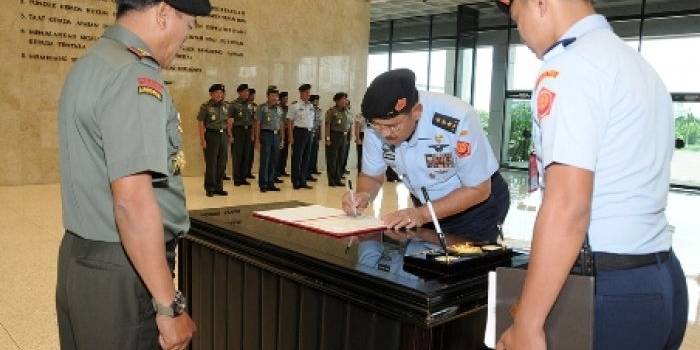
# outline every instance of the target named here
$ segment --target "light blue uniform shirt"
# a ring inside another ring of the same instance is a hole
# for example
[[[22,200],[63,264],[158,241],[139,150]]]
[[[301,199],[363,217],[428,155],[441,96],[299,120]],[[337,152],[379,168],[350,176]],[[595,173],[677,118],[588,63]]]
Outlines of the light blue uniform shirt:
[[[300,102],[295,103],[290,106],[288,111],[287,118],[288,119],[293,121],[295,127],[299,127],[309,129],[314,129],[315,108],[311,102],[298,101]]]
[[[603,15],[591,15],[576,23],[562,38],[563,42],[545,55],[539,79],[533,91],[533,136],[541,174],[550,163],[564,164],[595,172],[589,238],[593,251],[623,254],[641,254],[670,250],[671,238],[665,214],[670,177],[670,164],[673,150],[674,130],[672,107],[670,95],[656,72],[639,54],[614,34]]]
[[[440,199],[458,188],[466,186],[471,187],[476,186],[489,179],[498,169],[498,164],[491,147],[484,134],[476,111],[466,103],[453,96],[428,92],[419,92],[419,101],[423,106],[423,113],[411,138],[395,147],[391,147],[375,129],[367,128],[363,145],[362,172],[371,176],[382,176],[388,166],[392,167],[415,197],[424,202],[421,188],[425,186],[432,200]]]

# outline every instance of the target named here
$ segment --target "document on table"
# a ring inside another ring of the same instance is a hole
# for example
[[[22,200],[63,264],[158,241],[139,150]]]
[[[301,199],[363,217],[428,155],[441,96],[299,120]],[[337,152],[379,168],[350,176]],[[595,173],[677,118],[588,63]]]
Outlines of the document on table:
[[[254,216],[268,220],[282,223],[337,237],[342,237],[372,232],[382,231],[386,227],[382,221],[371,216],[357,216],[359,217],[348,216],[343,210],[339,209],[326,207],[319,205],[306,206],[254,212]]]

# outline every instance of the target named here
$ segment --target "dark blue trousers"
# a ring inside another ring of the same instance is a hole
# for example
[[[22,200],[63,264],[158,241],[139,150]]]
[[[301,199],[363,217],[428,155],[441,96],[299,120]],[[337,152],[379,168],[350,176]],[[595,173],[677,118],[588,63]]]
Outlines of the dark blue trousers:
[[[291,174],[293,186],[296,187],[306,185],[309,174],[309,164],[311,157],[311,152],[312,132],[306,128],[294,127],[293,132],[292,157],[292,167]]]
[[[259,168],[258,180],[260,189],[267,189],[273,186],[276,178],[277,162],[280,149],[279,148],[279,139],[277,134],[269,130],[261,130],[260,133]]]
[[[613,271],[599,271],[596,276],[595,337],[595,349],[599,350],[616,349],[653,350],[678,349],[683,339],[687,323],[688,309],[688,295],[685,277],[679,261],[672,252],[666,261],[639,268]]]

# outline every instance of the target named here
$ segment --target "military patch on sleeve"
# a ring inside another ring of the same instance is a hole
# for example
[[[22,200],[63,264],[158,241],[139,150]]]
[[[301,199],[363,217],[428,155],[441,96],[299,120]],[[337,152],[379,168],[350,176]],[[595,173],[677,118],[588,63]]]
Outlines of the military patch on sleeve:
[[[163,95],[163,86],[159,83],[151,78],[145,77],[138,77],[138,94],[145,94],[150,95],[156,98],[157,100],[162,101]]]
[[[537,99],[537,116],[539,120],[541,120],[549,116],[551,112],[554,101],[556,97],[556,93],[553,92],[545,87],[539,91]]]
[[[452,133],[456,133],[457,128],[459,124],[459,119],[447,116],[439,113],[435,113],[432,121],[433,125]]]
[[[462,158],[467,157],[471,155],[471,144],[465,141],[458,141],[456,147],[456,151],[459,158]]]

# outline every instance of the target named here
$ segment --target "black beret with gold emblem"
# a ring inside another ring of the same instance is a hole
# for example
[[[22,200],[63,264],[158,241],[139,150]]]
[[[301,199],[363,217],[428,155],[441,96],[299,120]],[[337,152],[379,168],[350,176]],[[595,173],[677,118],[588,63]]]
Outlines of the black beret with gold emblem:
[[[418,101],[418,92],[415,85],[416,78],[414,72],[408,69],[396,69],[381,74],[374,79],[368,88],[364,96],[361,106],[362,115],[368,120],[379,119],[389,119],[408,112],[415,106]]]
[[[298,90],[301,91],[307,91],[311,90],[312,86],[309,84],[304,84],[300,86]]]

